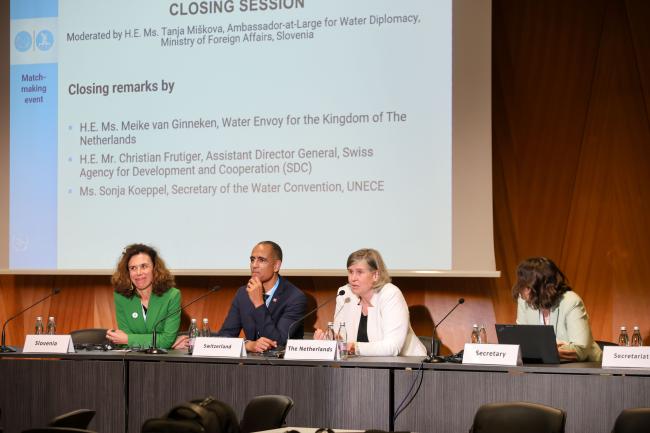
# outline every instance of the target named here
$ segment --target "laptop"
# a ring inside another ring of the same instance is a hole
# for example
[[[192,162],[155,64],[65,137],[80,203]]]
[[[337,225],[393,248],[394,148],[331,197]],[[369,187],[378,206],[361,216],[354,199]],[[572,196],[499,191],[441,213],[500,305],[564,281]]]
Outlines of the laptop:
[[[553,327],[549,325],[527,325],[505,324],[495,324],[497,337],[499,344],[516,344],[520,345],[523,363],[544,364],[557,364],[561,363],[558,352],[556,342],[556,338]]]

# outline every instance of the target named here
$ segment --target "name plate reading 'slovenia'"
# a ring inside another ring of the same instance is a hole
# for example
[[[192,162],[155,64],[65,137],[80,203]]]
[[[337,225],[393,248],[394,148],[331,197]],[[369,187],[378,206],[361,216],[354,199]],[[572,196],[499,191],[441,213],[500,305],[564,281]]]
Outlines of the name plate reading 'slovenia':
[[[27,335],[25,341],[23,349],[23,353],[59,353],[57,354],[71,353],[75,352],[73,343],[70,335]]]
[[[284,359],[307,360],[334,360],[336,355],[336,346],[337,342],[332,340],[288,340],[285,351]]]
[[[472,364],[495,365],[514,366],[523,365],[521,356],[520,345],[496,344],[465,344],[462,364]]]
[[[650,346],[633,347],[619,346],[605,346],[603,350],[602,367],[627,367],[650,368]]]
[[[239,357],[246,356],[246,352],[245,348],[244,339],[240,338],[207,337],[198,337],[196,339],[192,354],[194,356],[221,357]]]

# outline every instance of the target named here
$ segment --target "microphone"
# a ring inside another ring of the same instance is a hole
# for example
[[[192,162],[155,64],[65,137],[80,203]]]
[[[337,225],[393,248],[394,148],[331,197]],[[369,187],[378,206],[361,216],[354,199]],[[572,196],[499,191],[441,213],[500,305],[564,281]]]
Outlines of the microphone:
[[[288,333],[287,340],[289,340],[291,335],[292,329],[293,326],[303,321],[303,320],[319,310],[319,309],[333,301],[338,298],[338,296],[344,295],[346,290],[342,289],[337,292],[336,296],[329,299],[323,303],[317,306],[317,307],[306,314],[299,319],[291,323],[288,329]]]
[[[343,303],[335,313],[334,318],[334,320],[335,322],[338,315],[344,307],[346,303],[347,304],[350,303],[351,299],[349,296],[345,298]],[[340,296],[340,293],[339,294]]]
[[[38,304],[55,295],[60,292],[60,288],[53,288],[51,293],[19,312],[5,321],[2,329],[1,340],[0,353],[12,352],[16,352],[16,349],[5,345],[5,329],[8,323],[12,320],[23,314],[25,312]]]
[[[151,354],[167,354],[167,351],[163,349],[157,348],[157,326],[163,321],[177,313],[181,311],[192,304],[202,299],[219,290],[220,286],[217,285],[213,287],[206,293],[181,306],[157,321],[153,327],[152,336],[152,343],[149,349],[144,350],[144,353]]]
[[[465,298],[459,298],[457,302],[454,306],[438,323],[434,325],[431,342],[431,347],[432,347],[430,355],[426,358],[425,358],[424,362],[432,363],[436,363],[443,362],[445,358],[438,356],[440,345],[440,340],[436,338],[437,334],[436,332],[438,327],[457,307],[465,302]]]

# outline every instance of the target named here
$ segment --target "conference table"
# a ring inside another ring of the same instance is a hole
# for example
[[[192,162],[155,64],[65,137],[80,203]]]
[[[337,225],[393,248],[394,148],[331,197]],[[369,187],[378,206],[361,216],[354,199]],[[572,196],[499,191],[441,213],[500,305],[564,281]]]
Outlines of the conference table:
[[[478,407],[487,402],[528,401],[550,405],[567,411],[567,433],[610,432],[617,414],[624,408],[650,407],[650,369],[618,369],[602,368],[597,363],[579,363],[514,367],[449,364],[423,364],[420,357],[373,358],[357,357],[342,361],[298,361],[250,355],[244,358],[212,358],[192,356],[176,351],[161,355],[114,351],[84,351],[79,353],[52,355],[15,353],[0,355],[0,373],[2,392],[0,396],[1,425],[5,432],[18,432],[27,428],[43,426],[54,416],[80,408],[97,410],[90,428],[102,433],[138,432],[145,419],[162,416],[177,403],[210,395],[232,406],[239,417],[252,397],[263,394],[283,394],[291,397],[296,404],[287,418],[287,425],[357,430],[373,429],[421,432],[467,432]],[[392,415],[413,390],[419,393],[393,423]]]

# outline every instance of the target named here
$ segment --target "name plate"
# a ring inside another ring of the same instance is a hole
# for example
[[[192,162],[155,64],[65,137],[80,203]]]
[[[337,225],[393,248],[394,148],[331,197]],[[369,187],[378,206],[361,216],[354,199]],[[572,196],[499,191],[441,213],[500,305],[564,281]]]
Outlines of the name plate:
[[[335,360],[337,349],[337,342],[333,340],[288,340],[285,349],[284,359],[305,360]]]
[[[520,345],[496,344],[465,344],[462,363],[467,364],[495,365],[514,366],[518,366],[523,365],[521,356]]]
[[[631,347],[623,346],[605,346],[603,350],[602,367],[631,367],[650,368],[650,346]]]
[[[23,353],[59,353],[57,354],[71,353],[75,352],[73,343],[70,335],[27,335],[24,342]]]
[[[204,337],[196,337],[192,355],[193,356],[220,357],[239,357],[246,356],[246,350],[243,338]]]

